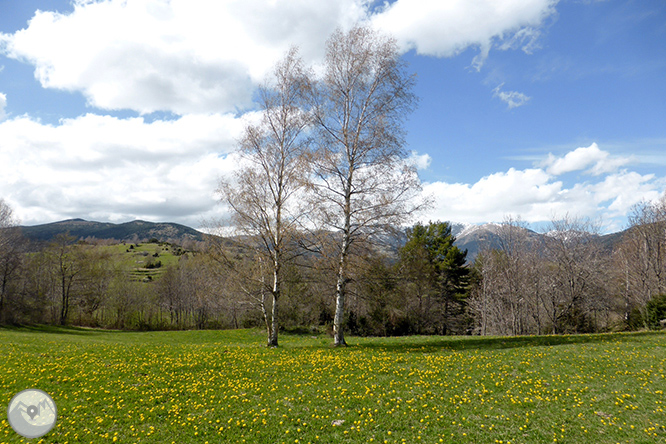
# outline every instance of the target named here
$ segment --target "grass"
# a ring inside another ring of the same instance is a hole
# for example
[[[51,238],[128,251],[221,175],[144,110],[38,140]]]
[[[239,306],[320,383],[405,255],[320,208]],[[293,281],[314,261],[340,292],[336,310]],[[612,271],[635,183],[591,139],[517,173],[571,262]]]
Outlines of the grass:
[[[156,243],[132,244],[126,243],[107,246],[96,247],[109,254],[110,254],[115,265],[120,269],[126,272],[131,280],[136,281],[153,280],[158,279],[167,268],[178,264],[179,257],[176,253],[178,247],[163,243],[158,244]],[[156,262],[161,262],[161,266],[157,268],[145,268],[149,260]],[[153,256],[157,253],[157,257]]]
[[[74,443],[118,442],[123,443],[388,443],[541,443],[548,442],[643,443],[666,442],[666,334],[656,333],[500,338],[457,337],[351,338],[348,349],[332,349],[328,336],[282,335],[279,349],[266,349],[263,332],[256,330],[165,332],[137,333],[51,328],[0,329],[0,404],[6,406],[14,394],[26,388],[38,388],[50,393],[58,406],[58,424],[41,442]],[[28,442],[13,432],[5,418],[0,425],[0,442]]]

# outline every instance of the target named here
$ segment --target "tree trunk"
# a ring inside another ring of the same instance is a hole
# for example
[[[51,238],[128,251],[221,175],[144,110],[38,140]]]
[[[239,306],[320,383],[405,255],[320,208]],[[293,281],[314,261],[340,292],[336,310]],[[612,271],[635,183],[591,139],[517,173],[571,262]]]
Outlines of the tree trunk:
[[[351,195],[354,171],[353,167],[348,170],[345,186],[345,198],[344,215],[345,221],[341,246],[338,273],[336,287],[336,305],[333,328],[334,332],[334,346],[346,346],[347,344],[344,338],[343,328],[344,316],[344,308],[346,296],[347,272],[347,260],[348,252],[351,240]]]
[[[278,347],[278,331],[279,327],[278,318],[278,301],[280,294],[279,267],[279,263],[277,260],[274,265],[272,298],[271,325],[270,333],[268,341],[268,347]]]
[[[336,306],[334,318],[333,333],[334,331],[334,346],[347,346],[346,342],[344,338],[343,328],[344,316],[344,307],[346,295],[346,287],[347,279],[346,275],[347,257],[347,253],[349,241],[349,232],[347,229],[344,234],[341,251],[339,265],[336,288]]]
[[[61,302],[61,308],[60,325],[66,325],[67,318],[69,309],[69,296],[66,283],[63,276],[61,286],[62,295]]]
[[[272,336],[271,324],[270,324],[266,308],[265,301],[266,299],[265,292],[262,285],[261,294],[261,299],[260,306],[265,324],[266,329],[267,333],[267,345],[270,346],[270,339]]]
[[[344,263],[345,259],[341,258],[336,287],[336,305],[333,328],[334,334],[334,346],[347,346],[346,342],[344,338],[343,328],[344,314],[344,308],[346,293],[346,281],[344,269]]]
[[[5,296],[7,284],[7,273],[5,273],[3,277],[2,288],[0,288],[0,322],[4,321],[4,311],[3,311]]]

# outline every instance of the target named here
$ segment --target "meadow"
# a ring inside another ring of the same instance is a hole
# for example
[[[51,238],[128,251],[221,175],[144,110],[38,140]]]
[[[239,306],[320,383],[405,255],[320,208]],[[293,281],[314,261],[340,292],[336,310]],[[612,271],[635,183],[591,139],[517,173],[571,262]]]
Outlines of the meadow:
[[[39,327],[0,329],[0,404],[6,407],[14,394],[26,388],[39,388],[51,394],[57,404],[59,417],[55,428],[40,440],[27,440],[14,433],[4,415],[0,427],[0,442],[89,443],[417,443],[546,443],[643,443],[666,442],[666,335],[662,332],[567,336],[515,337],[439,337],[349,338],[349,348],[333,348],[327,335],[282,335],[279,349],[266,349],[262,330],[154,332],[122,332],[69,328]]]
[[[129,276],[131,280],[138,281],[152,280],[159,277],[164,271],[168,267],[174,266],[178,263],[179,257],[176,252],[179,248],[169,244],[151,243],[137,244],[123,243],[121,244],[99,247],[101,252],[108,253],[117,268],[125,271]],[[153,267],[145,267],[152,263]],[[159,262],[160,266],[154,266]]]

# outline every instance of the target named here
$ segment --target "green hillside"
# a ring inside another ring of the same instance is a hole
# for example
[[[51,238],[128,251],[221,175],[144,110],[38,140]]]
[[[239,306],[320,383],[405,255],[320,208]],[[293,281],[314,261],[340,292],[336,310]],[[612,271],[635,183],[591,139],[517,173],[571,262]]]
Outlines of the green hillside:
[[[166,268],[177,264],[180,256],[186,252],[180,247],[165,243],[156,243],[136,244],[125,243],[114,245],[97,247],[110,254],[115,264],[114,268],[118,268],[127,272],[131,281],[141,281],[145,282],[155,280],[164,272]]]

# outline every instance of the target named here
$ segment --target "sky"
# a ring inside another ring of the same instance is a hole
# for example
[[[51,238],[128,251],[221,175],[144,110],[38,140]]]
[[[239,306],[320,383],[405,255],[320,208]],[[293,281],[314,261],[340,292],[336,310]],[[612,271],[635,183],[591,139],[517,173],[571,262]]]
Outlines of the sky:
[[[472,223],[501,222],[508,215],[536,225],[567,215],[597,220],[605,233],[624,229],[632,207],[640,201],[660,199],[666,189],[666,2],[659,0],[249,0],[0,0],[0,194],[25,226],[73,218],[120,223],[137,219],[176,222],[195,227],[227,215],[215,192],[219,179],[233,173],[236,163],[233,153],[239,136],[256,108],[252,93],[289,48],[296,45],[307,64],[321,63],[327,39],[336,28],[347,29],[360,22],[395,37],[410,72],[416,73],[417,110],[405,118],[406,148],[419,169],[424,194],[434,197],[434,205],[418,219]]]

